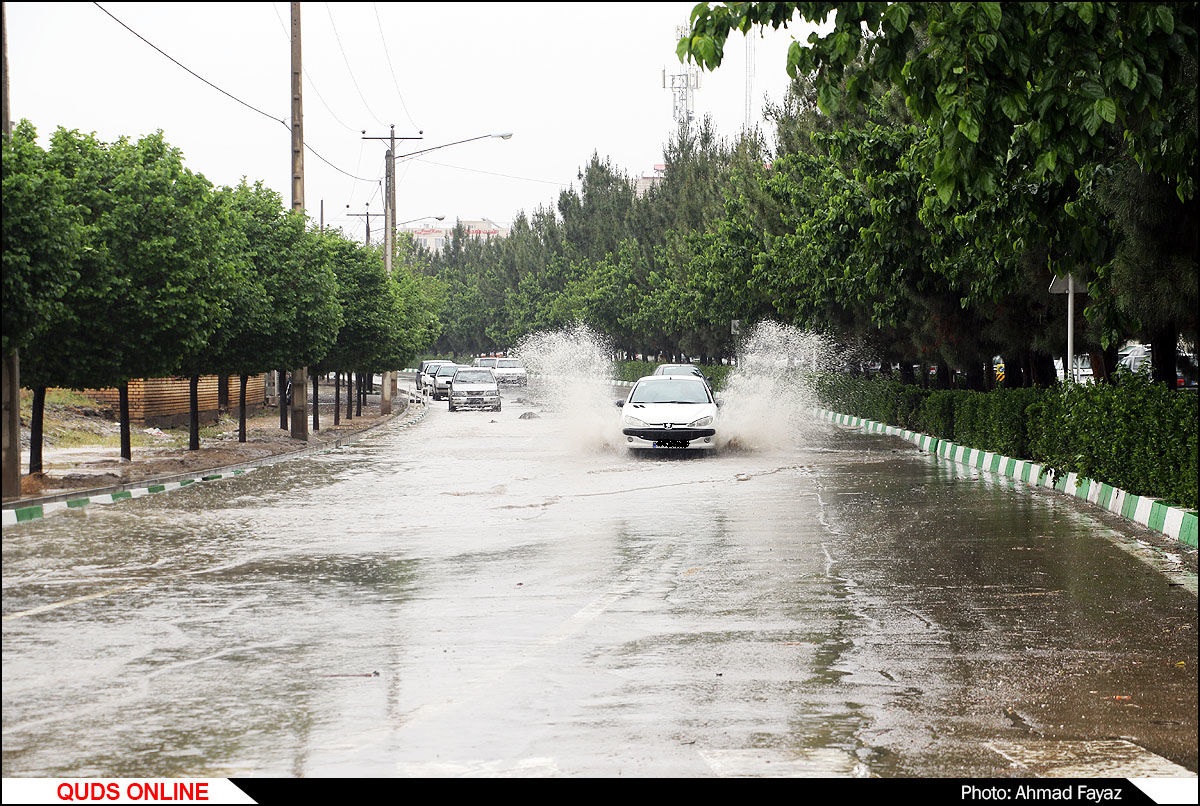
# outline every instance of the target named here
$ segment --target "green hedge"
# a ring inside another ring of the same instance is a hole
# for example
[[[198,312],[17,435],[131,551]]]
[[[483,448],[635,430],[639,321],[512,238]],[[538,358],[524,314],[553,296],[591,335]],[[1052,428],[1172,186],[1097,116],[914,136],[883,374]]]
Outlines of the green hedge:
[[[885,378],[863,379],[840,373],[798,373],[796,382],[812,384],[820,408],[933,436],[968,447],[1033,461],[1060,473],[1074,472],[1091,480],[1106,483],[1134,495],[1155,498],[1170,506],[1197,510],[1197,446],[1200,415],[1196,390],[1172,390],[1139,376],[1122,373],[1119,384],[1075,384],[1049,388],[999,389],[988,393],[963,390],[934,390]],[[632,380],[654,371],[655,362],[618,362],[617,380]],[[723,388],[728,366],[703,366],[717,390]]]
[[[968,447],[1033,461],[1062,473],[1073,472],[1095,481],[1107,483],[1130,494],[1160,499],[1165,505],[1197,510],[1197,471],[1198,399],[1195,390],[1172,390],[1138,376],[1123,375],[1119,384],[1069,385],[1054,388],[1002,389],[987,393],[959,390],[929,390],[888,380],[866,380],[839,374],[811,376],[820,408],[884,423],[947,440]]]

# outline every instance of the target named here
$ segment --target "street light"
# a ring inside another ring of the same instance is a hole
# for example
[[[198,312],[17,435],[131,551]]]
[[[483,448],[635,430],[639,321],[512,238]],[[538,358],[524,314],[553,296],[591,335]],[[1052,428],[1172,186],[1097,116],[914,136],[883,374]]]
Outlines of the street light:
[[[401,155],[397,155],[393,158],[396,161],[443,148],[451,146],[488,138],[508,140],[512,138],[513,132],[505,132],[482,135],[427,148]]]
[[[406,221],[398,222],[396,226],[400,226],[417,221],[424,220],[430,218],[432,218],[438,221],[441,221],[445,219],[445,215],[440,215],[438,216],[424,216],[412,219]]]
[[[512,132],[486,134],[438,145],[401,155],[396,155],[394,125],[388,138],[365,136],[365,130],[363,139],[389,140],[390,144],[387,154],[386,176],[385,231],[385,267],[390,274],[392,266],[392,255],[395,239],[395,201],[396,183],[394,165],[400,160],[448,147],[478,140],[493,138],[508,140],[513,136]],[[421,137],[402,137],[398,139],[421,139]]]

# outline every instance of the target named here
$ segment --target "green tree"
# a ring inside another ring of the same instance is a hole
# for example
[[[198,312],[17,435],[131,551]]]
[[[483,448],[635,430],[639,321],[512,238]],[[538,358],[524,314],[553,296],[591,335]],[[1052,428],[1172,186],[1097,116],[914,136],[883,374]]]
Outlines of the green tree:
[[[73,267],[79,278],[70,298],[74,314],[61,320],[31,346],[32,386],[58,385],[79,389],[117,387],[120,393],[121,457],[131,459],[128,402],[128,380],[170,375],[177,370],[181,356],[200,352],[227,319],[229,311],[223,295],[225,274],[211,246],[220,240],[218,219],[210,213],[211,187],[207,180],[184,167],[181,153],[166,143],[160,132],[133,142],[124,137],[111,144],[60,127],[52,138],[46,165],[66,178],[67,202],[78,207],[84,216],[85,243]]]
[[[827,26],[790,48],[787,70],[795,78],[811,78],[821,111],[832,115],[875,98],[881,85],[896,88],[916,120],[931,132],[929,146],[913,165],[933,188],[921,201],[923,223],[938,229],[1003,192],[1015,237],[1035,233],[1039,242],[1026,244],[1029,255],[1041,254],[1052,273],[1080,272],[1093,291],[1087,315],[1104,346],[1121,337],[1120,318],[1139,320],[1169,352],[1155,367],[1163,381],[1174,365],[1174,333],[1181,329],[1195,341],[1195,316],[1180,319],[1180,305],[1154,306],[1131,301],[1168,296],[1170,288],[1197,286],[1195,239],[1174,239],[1173,258],[1125,273],[1112,262],[1118,255],[1138,254],[1140,267],[1148,253],[1135,248],[1140,225],[1130,216],[1111,221],[1124,206],[1103,188],[1103,178],[1124,165],[1137,166],[1139,187],[1162,186],[1153,194],[1162,207],[1163,228],[1182,233],[1195,230],[1196,74],[1196,3],[1154,4],[1096,3],[732,3],[695,6],[690,34],[679,41],[677,55],[713,70],[721,63],[728,34],[764,26],[781,27],[796,17]],[[1022,232],[1020,221],[1038,221],[1035,230]],[[994,285],[995,272],[983,271],[984,285]]]
[[[36,129],[24,119],[3,140],[2,170],[3,174],[3,348],[6,396],[21,386],[19,355],[38,337],[74,315],[70,295],[78,277],[74,265],[82,245],[82,218],[80,210],[68,203],[66,181],[61,174],[47,165],[46,153],[37,143]],[[45,385],[34,387],[31,438],[31,472],[40,472]],[[20,469],[19,450],[4,455],[4,475],[6,492],[19,490]],[[20,445],[20,433],[11,433],[16,418],[4,417],[4,445]],[[30,372],[27,361],[25,385],[36,379],[36,371]],[[9,402],[15,407],[20,403],[15,398]]]

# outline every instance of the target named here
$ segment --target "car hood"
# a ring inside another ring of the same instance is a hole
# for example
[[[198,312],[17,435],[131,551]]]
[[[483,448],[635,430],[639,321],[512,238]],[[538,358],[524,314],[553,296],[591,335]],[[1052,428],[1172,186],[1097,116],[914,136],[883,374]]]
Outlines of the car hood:
[[[626,403],[621,409],[621,417],[628,415],[653,425],[668,423],[676,425],[684,425],[706,416],[717,417],[717,407],[711,403],[695,404],[657,403],[642,404]]]

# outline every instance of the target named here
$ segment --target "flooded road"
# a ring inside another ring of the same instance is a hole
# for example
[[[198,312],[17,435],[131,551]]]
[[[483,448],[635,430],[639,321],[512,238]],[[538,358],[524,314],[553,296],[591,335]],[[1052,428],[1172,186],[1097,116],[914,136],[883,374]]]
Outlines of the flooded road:
[[[4,531],[3,777],[256,777],[519,776],[1126,777],[1196,775],[1197,604],[1195,562],[1140,528],[1080,502],[939,460],[896,438],[850,432],[797,411],[769,412],[770,397],[726,400],[730,439],[714,456],[627,456],[614,438],[617,392],[535,382],[525,391],[507,391],[502,412],[451,412],[437,402],[417,424],[374,431],[356,444],[161,495],[70,511]]]

